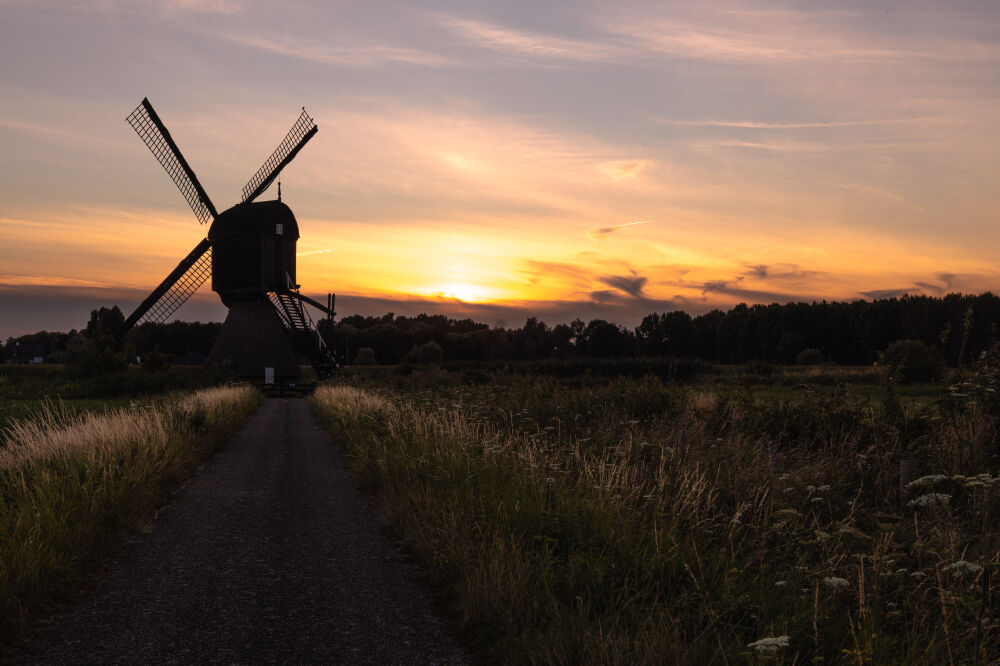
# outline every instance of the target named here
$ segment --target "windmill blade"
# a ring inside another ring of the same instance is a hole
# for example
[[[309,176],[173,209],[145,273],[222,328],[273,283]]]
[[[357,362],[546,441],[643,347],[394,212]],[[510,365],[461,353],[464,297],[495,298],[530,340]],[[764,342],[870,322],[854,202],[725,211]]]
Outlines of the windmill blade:
[[[136,309],[124,322],[121,333],[125,333],[137,323],[150,321],[161,323],[173,314],[211,275],[211,245],[209,239],[203,239],[178,265],[163,281]]]
[[[126,119],[170,176],[189,204],[202,225],[218,216],[217,211],[195,175],[146,97],[140,104]]]
[[[251,202],[266,190],[281,171],[316,133],[318,129],[313,119],[308,115],[303,107],[301,114],[291,129],[278,147],[254,175],[243,189],[243,202]]]

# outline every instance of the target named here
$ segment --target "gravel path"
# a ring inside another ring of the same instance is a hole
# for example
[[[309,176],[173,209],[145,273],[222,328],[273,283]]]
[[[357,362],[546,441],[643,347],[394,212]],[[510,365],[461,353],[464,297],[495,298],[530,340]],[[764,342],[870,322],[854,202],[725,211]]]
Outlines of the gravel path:
[[[238,436],[205,466],[159,515],[151,532],[134,539],[112,566],[96,595],[56,620],[23,655],[23,664],[188,664],[193,663],[466,664],[467,658],[436,616],[428,592],[420,587],[417,569],[403,561],[349,477],[342,457],[313,417],[304,399],[269,399]]]

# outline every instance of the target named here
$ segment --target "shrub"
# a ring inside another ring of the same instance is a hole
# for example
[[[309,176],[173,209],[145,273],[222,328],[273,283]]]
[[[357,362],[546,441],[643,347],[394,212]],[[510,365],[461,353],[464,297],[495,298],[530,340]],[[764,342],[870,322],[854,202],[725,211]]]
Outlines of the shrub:
[[[891,374],[899,381],[905,383],[930,382],[940,379],[944,366],[942,356],[936,348],[930,347],[921,341],[913,340],[900,340],[893,343],[881,354],[880,363],[888,367]]]
[[[813,365],[817,365],[823,363],[825,359],[823,354],[820,350],[813,348],[808,348],[800,351],[795,358],[795,364],[800,366]]]
[[[402,359],[402,363],[438,363],[442,361],[444,356],[442,348],[434,340],[419,346],[414,346]]]
[[[373,365],[377,364],[374,350],[370,347],[361,347],[358,351],[353,363],[356,365]]]

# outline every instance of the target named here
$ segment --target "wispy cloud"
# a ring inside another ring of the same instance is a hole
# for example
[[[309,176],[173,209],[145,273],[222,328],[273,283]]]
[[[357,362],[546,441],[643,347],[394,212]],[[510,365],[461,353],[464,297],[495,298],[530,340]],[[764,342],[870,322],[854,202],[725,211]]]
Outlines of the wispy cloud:
[[[871,15],[863,12],[781,11],[766,9],[758,11],[718,11],[714,7],[709,10],[695,10],[684,18],[654,17],[609,19],[609,30],[635,44],[636,48],[677,58],[739,64],[744,63],[778,64],[828,61],[846,64],[880,63],[885,64],[941,62],[945,63],[992,62],[1000,58],[1000,51],[995,43],[951,38],[939,35],[940,23],[935,25],[932,18],[914,30],[919,34],[917,39],[877,32],[867,25]]]
[[[618,276],[614,275],[599,277],[598,282],[614,288],[634,298],[644,298],[645,296],[643,289],[649,281],[647,277],[641,276],[633,271],[631,276]]]
[[[934,122],[942,119],[938,117],[914,117],[856,120],[804,122],[770,122],[739,120],[687,119],[673,119],[654,116],[650,116],[650,119],[660,124],[675,126],[714,127],[759,130],[818,129],[852,127],[862,127]]]
[[[570,61],[597,62],[613,60],[622,57],[625,52],[621,47],[598,42],[569,39],[550,34],[511,28],[474,20],[445,15],[436,15],[438,23],[458,35],[464,40],[472,44],[522,59],[552,61]]]
[[[630,178],[636,178],[645,167],[649,164],[649,160],[629,160],[627,161],[619,161],[605,162],[598,164],[596,168],[615,182]]]
[[[589,239],[596,240],[601,240],[620,229],[632,226],[646,224],[650,222],[649,220],[641,220],[632,222],[597,228],[588,230],[587,234]]]
[[[910,286],[906,288],[884,289],[877,289],[858,292],[862,297],[872,300],[895,298],[898,298],[912,293],[916,290]]]
[[[459,62],[431,52],[410,48],[377,44],[351,44],[335,45],[306,40],[269,36],[230,33],[223,36],[228,41],[267,52],[293,58],[303,59],[329,65],[352,67],[371,67],[388,64],[397,64],[427,67],[454,66]]]

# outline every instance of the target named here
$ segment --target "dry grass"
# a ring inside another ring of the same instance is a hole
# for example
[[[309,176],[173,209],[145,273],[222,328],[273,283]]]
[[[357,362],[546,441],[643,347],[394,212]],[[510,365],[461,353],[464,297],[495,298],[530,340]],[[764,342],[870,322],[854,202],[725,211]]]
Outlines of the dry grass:
[[[259,393],[248,387],[205,389],[190,395],[148,406],[75,414],[52,404],[31,418],[9,424],[4,434],[4,448],[0,449],[0,496],[4,502],[0,520],[0,644],[13,642],[29,628],[32,621],[58,601],[78,589],[88,573],[165,500],[171,490],[235,431],[260,403]]]
[[[654,381],[620,381],[601,386],[553,386],[540,381],[479,387],[442,386],[390,396],[346,387],[321,387],[313,397],[315,409],[341,435],[360,478],[378,493],[388,519],[442,583],[465,635],[488,659],[513,663],[881,663],[996,663],[1000,658],[996,570],[1000,557],[1000,528],[992,520],[1000,506],[1000,479],[988,472],[990,438],[996,418],[981,405],[943,406],[935,413],[899,411],[899,405],[854,404],[844,398],[792,408],[785,404],[762,404],[745,395],[730,399],[667,388]],[[903,456],[917,460],[917,472],[943,472],[899,491],[898,467]],[[931,493],[949,497],[948,505],[918,499]]]

